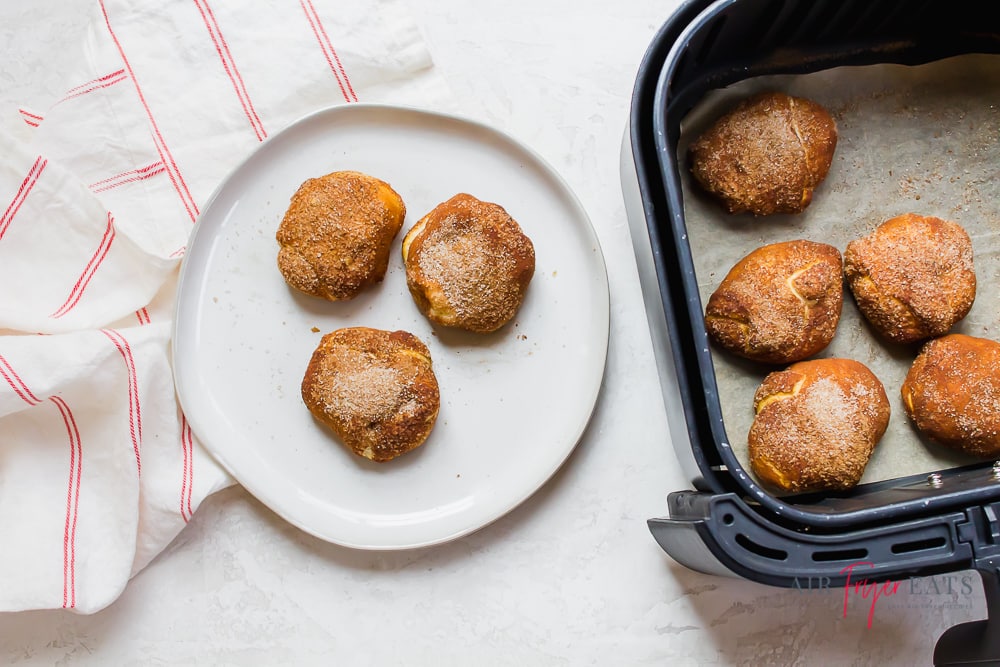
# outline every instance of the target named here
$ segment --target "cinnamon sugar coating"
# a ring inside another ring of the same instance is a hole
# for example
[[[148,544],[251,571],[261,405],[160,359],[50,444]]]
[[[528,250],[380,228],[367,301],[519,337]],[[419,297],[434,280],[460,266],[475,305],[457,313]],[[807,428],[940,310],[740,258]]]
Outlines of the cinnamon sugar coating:
[[[788,363],[804,359],[821,351],[833,339],[840,316],[843,298],[841,254],[834,246],[805,240],[794,240],[764,246],[753,251],[732,268],[709,299],[706,306],[705,323],[710,339],[734,354],[764,363]]]
[[[692,175],[700,185],[719,200],[730,214],[748,212],[758,215],[802,212],[810,203],[815,189],[825,178],[830,169],[837,142],[837,129],[834,119],[822,106],[812,101],[776,92],[765,92],[742,101],[720,118],[693,142],[690,149]]]
[[[910,343],[945,334],[968,313],[974,302],[977,284],[973,263],[973,247],[968,233],[957,223],[936,218],[908,213],[885,221],[869,235],[848,244],[844,254],[845,276],[861,312],[879,334],[896,343]]]
[[[850,489],[859,482],[876,445],[887,429],[891,409],[883,385],[865,365],[851,359],[817,359],[794,364],[787,369],[769,374],[756,391],[754,397],[755,417],[748,435],[751,469],[765,484],[785,492],[829,491]]]
[[[388,461],[414,449],[424,443],[434,426],[440,407],[439,389],[428,348],[416,336],[404,331],[387,331],[364,327],[341,328],[325,335],[311,357],[301,387],[303,401],[317,420],[330,427],[355,454],[377,462]]]
[[[277,262],[279,269],[289,285],[303,292],[333,301],[351,299],[367,287],[381,281],[386,273],[392,241],[401,229],[405,215],[405,206],[400,196],[384,181],[356,171],[341,171],[306,180],[294,194],[275,236],[280,246]]]
[[[438,324],[483,333],[495,331],[512,319],[520,307],[535,269],[534,245],[503,207],[465,194],[458,194],[434,208],[416,223],[405,235],[402,246],[408,288],[416,304],[428,319]]]
[[[926,343],[914,361],[902,385],[901,394],[907,414],[920,431],[933,441],[977,457],[996,458],[1000,453],[1000,344],[992,340],[960,334],[949,334]]]

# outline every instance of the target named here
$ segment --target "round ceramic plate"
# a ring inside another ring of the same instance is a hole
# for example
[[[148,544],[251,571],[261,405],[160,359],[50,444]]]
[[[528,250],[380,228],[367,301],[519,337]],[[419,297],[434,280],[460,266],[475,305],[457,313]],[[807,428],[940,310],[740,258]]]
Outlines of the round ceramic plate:
[[[284,519],[329,542],[365,549],[400,549],[440,543],[474,531],[510,511],[544,484],[573,450],[590,418],[604,374],[609,328],[608,280],[599,243],[584,209],[562,179],[533,152],[497,130],[456,117],[407,108],[354,103],[316,112],[268,139],[221,184],[199,218],[182,267],[174,331],[173,352],[177,389],[183,410],[200,441],[243,486]],[[442,396],[437,424],[423,446],[389,463],[373,463],[350,452],[329,429],[314,420],[302,401],[299,388],[308,361],[323,334],[347,325],[411,331],[428,345]],[[536,270],[524,303],[512,322],[493,334],[480,335],[432,326],[418,310],[407,290],[400,249],[403,234],[427,211],[461,191],[504,206],[536,245]],[[293,193],[305,179],[339,170],[359,170],[387,181],[403,198],[408,212],[383,282],[350,301],[333,303],[289,289],[277,269],[275,232]]]

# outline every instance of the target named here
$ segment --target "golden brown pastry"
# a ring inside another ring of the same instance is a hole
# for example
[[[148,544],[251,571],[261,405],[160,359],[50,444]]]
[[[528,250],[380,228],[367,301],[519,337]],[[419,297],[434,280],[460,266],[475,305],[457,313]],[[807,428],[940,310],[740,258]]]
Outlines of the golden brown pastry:
[[[708,300],[705,317],[706,328],[711,339],[734,354],[757,361],[769,363],[788,363],[812,356],[827,346],[833,338],[839,321],[843,299],[841,254],[834,246],[805,240],[794,240],[764,246],[753,251],[734,266]]]
[[[535,256],[533,244],[513,218],[500,205],[482,201],[468,194],[458,194],[436,207],[417,222],[404,237],[402,251],[409,290],[419,308],[433,323],[480,333],[488,333],[497,330],[511,319],[520,307],[535,269]]]
[[[405,205],[400,196],[386,183],[374,177],[355,171],[339,171],[305,181],[293,196],[276,234],[279,243],[278,266],[287,283],[300,291],[333,301],[351,299],[365,288],[382,280],[387,269],[392,241],[401,228],[405,215]]]
[[[718,198],[730,213],[748,212],[758,215],[801,212],[810,204],[814,190],[825,178],[830,168],[837,142],[836,123],[826,109],[813,101],[776,92],[765,92],[743,100],[700,135],[690,147],[692,175],[702,187]]]
[[[303,400],[316,419],[330,427],[354,453],[377,462],[388,461],[421,445],[432,431],[440,408],[439,389],[428,348],[416,336],[404,331],[387,331],[363,327],[337,329],[323,336],[308,365],[301,387]]]
[[[976,285],[971,238],[958,223],[909,213],[885,221],[868,236],[851,242],[844,253],[844,269],[848,284],[862,313],[878,333],[893,342],[905,344],[945,334],[970,311],[975,297]]]
[[[901,393],[906,412],[920,431],[933,441],[977,457],[996,458],[1000,453],[1000,344],[992,340],[960,334],[950,334],[926,343],[912,365],[902,385]]]
[[[762,482],[784,492],[832,491],[850,489],[859,482],[874,449],[888,426],[890,407],[883,385],[867,367],[857,361],[846,359],[818,359],[793,364],[788,369],[768,374],[754,395],[755,417],[748,436],[750,465],[753,471]]]

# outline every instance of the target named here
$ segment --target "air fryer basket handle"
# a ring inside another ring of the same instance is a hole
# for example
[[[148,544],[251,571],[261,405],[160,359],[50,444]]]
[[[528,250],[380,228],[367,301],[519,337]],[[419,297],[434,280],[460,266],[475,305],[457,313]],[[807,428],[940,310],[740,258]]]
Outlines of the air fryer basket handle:
[[[968,665],[1000,665],[1000,503],[992,503],[970,508],[967,512],[968,521],[960,527],[961,538],[973,546],[974,566],[982,579],[988,615],[986,619],[960,624],[946,630],[937,641],[933,658],[934,665],[953,667]]]
[[[648,526],[654,537],[673,558],[694,569],[714,573],[719,569],[758,582],[784,587],[840,586],[847,584],[851,565],[863,566],[865,578],[870,581],[885,581],[911,572],[934,573],[974,567],[974,547],[968,540],[974,529],[967,512],[954,512],[878,526],[831,532],[797,531],[778,525],[734,494],[715,494],[681,490],[668,495],[669,517],[648,520]],[[721,566],[705,569],[708,563]],[[698,541],[697,549],[690,543]]]
[[[943,633],[936,644],[933,656],[933,665],[941,667],[1000,665],[1000,571],[994,566],[988,569],[976,569],[981,577],[984,589],[988,616],[985,620],[967,622],[951,627]]]
[[[864,576],[870,581],[892,580],[902,573],[930,574],[974,568],[982,579],[987,607],[987,619],[955,625],[940,636],[934,654],[935,666],[1000,665],[1000,502],[971,506],[962,511],[932,515],[908,521],[851,530],[822,533],[792,531],[761,515],[736,494],[717,494],[683,490],[668,495],[669,517],[649,520],[649,528],[659,545],[680,563],[705,573],[734,575],[775,586],[811,588],[816,581],[823,587],[847,585],[843,565],[864,561]]]

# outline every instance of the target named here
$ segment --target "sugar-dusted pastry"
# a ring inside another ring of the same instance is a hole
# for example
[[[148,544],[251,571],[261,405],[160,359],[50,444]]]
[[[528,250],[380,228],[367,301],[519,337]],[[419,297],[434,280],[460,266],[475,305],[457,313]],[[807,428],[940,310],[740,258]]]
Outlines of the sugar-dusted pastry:
[[[515,220],[498,204],[482,201],[468,194],[458,194],[437,206],[418,221],[405,235],[402,248],[409,291],[420,310],[434,323],[481,333],[494,332],[512,319],[520,307],[535,269],[535,254],[533,244]]]
[[[850,489],[859,482],[872,453],[888,426],[890,407],[883,385],[865,365],[851,359],[818,359],[793,364],[787,369],[769,374],[754,394],[755,417],[748,435],[749,459],[753,472],[762,482],[775,489],[791,493]]]
[[[833,339],[840,316],[843,299],[841,254],[834,246],[805,240],[794,240],[764,246],[753,251],[734,266],[708,300],[705,316],[706,330],[714,342],[733,353],[757,361],[771,363],[788,363],[812,356],[824,349]]]
[[[923,347],[910,368],[901,389],[902,399],[907,413],[918,429],[933,441],[977,457],[994,458],[1000,455],[1000,342],[961,334],[950,334],[928,341]]]
[[[330,427],[355,454],[377,462],[388,461],[423,444],[434,426],[440,407],[439,385],[433,371],[429,349],[416,336],[404,331],[388,331],[364,327],[337,329],[323,336],[308,365],[301,387],[303,401],[316,419]]]
[[[810,203],[815,189],[827,176],[837,144],[837,128],[834,120],[825,108],[813,101],[777,92],[765,92],[743,100],[720,118],[694,141],[690,148],[692,175],[702,187],[717,198],[730,213],[748,212],[758,215],[802,212]]]
[[[365,288],[382,280],[387,269],[392,241],[401,229],[405,215],[405,205],[400,196],[384,181],[357,171],[339,171],[305,181],[294,194],[276,234],[280,247],[277,262],[280,271],[289,285],[303,292],[333,301],[352,299]]]
[[[968,234],[958,223],[909,213],[885,221],[867,236],[849,243],[844,254],[844,269],[848,284],[862,313],[879,334],[896,343],[910,343],[945,334],[970,311],[975,298],[976,290],[972,243]]]

